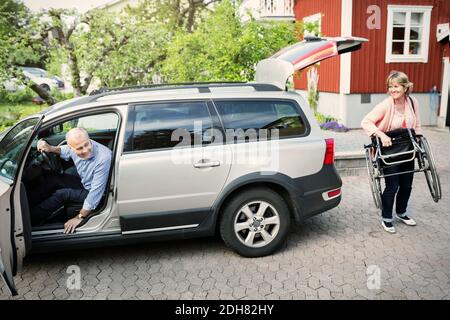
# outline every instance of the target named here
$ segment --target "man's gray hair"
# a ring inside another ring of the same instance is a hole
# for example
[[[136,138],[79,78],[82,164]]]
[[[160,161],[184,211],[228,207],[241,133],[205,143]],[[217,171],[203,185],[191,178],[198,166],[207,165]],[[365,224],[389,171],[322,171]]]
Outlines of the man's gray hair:
[[[65,136],[67,142],[71,138],[77,136],[84,136],[88,138],[89,140],[89,135],[85,128],[81,127],[75,127],[77,128],[73,128],[67,132]]]

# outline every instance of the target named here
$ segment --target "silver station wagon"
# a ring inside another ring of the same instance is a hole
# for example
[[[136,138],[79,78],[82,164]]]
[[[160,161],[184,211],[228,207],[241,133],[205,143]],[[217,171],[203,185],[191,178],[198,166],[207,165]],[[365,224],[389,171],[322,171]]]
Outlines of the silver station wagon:
[[[291,221],[298,222],[337,206],[341,199],[341,180],[334,166],[334,142],[323,138],[320,128],[308,105],[300,95],[286,90],[287,79],[296,71],[333,56],[359,49],[365,38],[309,38],[258,63],[255,83],[220,83],[168,85],[113,89],[62,102],[20,121],[0,137],[0,271],[12,294],[17,294],[13,278],[21,269],[23,257],[33,252],[38,252],[131,243],[148,240],[179,239],[210,236],[219,233],[228,247],[244,257],[256,257],[271,254],[281,246],[286,239]],[[37,140],[44,139],[53,146],[65,145],[65,132],[76,127],[85,127],[91,139],[112,150],[112,161],[108,181],[99,206],[70,234],[64,234],[64,222],[78,213],[81,203],[65,203],[42,223],[33,225],[30,215],[30,199],[39,187],[35,182],[47,174],[77,174],[73,161],[63,161],[58,155],[41,153],[37,149]]]

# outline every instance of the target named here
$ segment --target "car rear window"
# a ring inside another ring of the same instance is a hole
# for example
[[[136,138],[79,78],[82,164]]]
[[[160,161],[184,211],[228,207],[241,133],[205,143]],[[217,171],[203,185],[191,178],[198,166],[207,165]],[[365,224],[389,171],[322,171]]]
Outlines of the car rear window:
[[[245,132],[249,130],[256,130],[258,138],[262,137],[261,129],[267,129],[267,138],[270,139],[275,136],[270,133],[277,129],[279,137],[292,137],[306,135],[306,124],[295,103],[288,101],[256,100],[248,100],[228,101],[215,101],[216,106],[224,124],[226,130],[242,130]]]

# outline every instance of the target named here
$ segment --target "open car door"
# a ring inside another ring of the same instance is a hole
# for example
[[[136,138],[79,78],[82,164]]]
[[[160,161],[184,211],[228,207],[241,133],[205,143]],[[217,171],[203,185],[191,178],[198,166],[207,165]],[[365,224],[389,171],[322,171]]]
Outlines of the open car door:
[[[11,221],[12,217],[9,203],[12,190],[12,187],[10,186],[2,180],[0,180],[0,213],[1,211],[0,219],[0,273],[12,295],[18,295],[14,284],[13,273],[13,268],[15,257],[13,250],[15,251],[15,242],[11,233]]]
[[[265,83],[272,83],[285,91],[287,81],[294,72],[305,68],[328,58],[360,49],[363,42],[369,41],[365,38],[349,37],[320,38],[318,37],[305,37],[305,40],[288,47],[281,50],[271,57],[263,60],[258,63],[256,70],[255,81]]]
[[[0,142],[0,273],[12,295],[17,295],[13,277],[17,272],[18,267],[22,265],[22,260],[24,257],[27,249],[26,244],[30,244],[31,231],[23,223],[20,201],[20,189],[15,188],[21,185],[18,176],[21,167],[22,167],[26,152],[42,120],[43,116],[35,116],[24,119],[20,122],[2,136]]]

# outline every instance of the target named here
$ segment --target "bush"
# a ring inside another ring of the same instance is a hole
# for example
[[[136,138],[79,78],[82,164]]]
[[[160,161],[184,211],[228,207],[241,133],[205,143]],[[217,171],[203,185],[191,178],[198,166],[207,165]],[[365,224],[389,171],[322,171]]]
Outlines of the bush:
[[[37,94],[28,88],[26,88],[22,90],[13,91],[9,91],[4,89],[0,89],[0,101],[3,102],[14,104],[27,103],[31,102],[32,98]]]
[[[57,89],[52,89],[50,93],[50,95],[58,101],[58,102],[70,99],[72,99],[74,96],[73,92],[65,93]]]
[[[9,127],[15,124],[16,122],[25,117],[38,112],[47,107],[46,103],[40,107],[30,103],[26,104],[15,104],[7,103],[0,104],[0,132],[4,131]]]
[[[337,132],[346,132],[350,130],[342,124],[339,124],[337,119],[333,117],[325,115],[319,112],[315,112],[315,116],[320,125],[321,129],[325,130],[329,130]]]
[[[337,132],[346,132],[350,130],[342,124],[337,123],[339,122],[333,121],[329,121],[331,122],[327,122],[320,125],[321,128],[325,130],[329,130]]]
[[[323,124],[327,122],[336,121],[336,122],[339,120],[331,116],[322,114],[322,113],[316,111],[314,114],[316,119],[319,123],[319,124]]]

